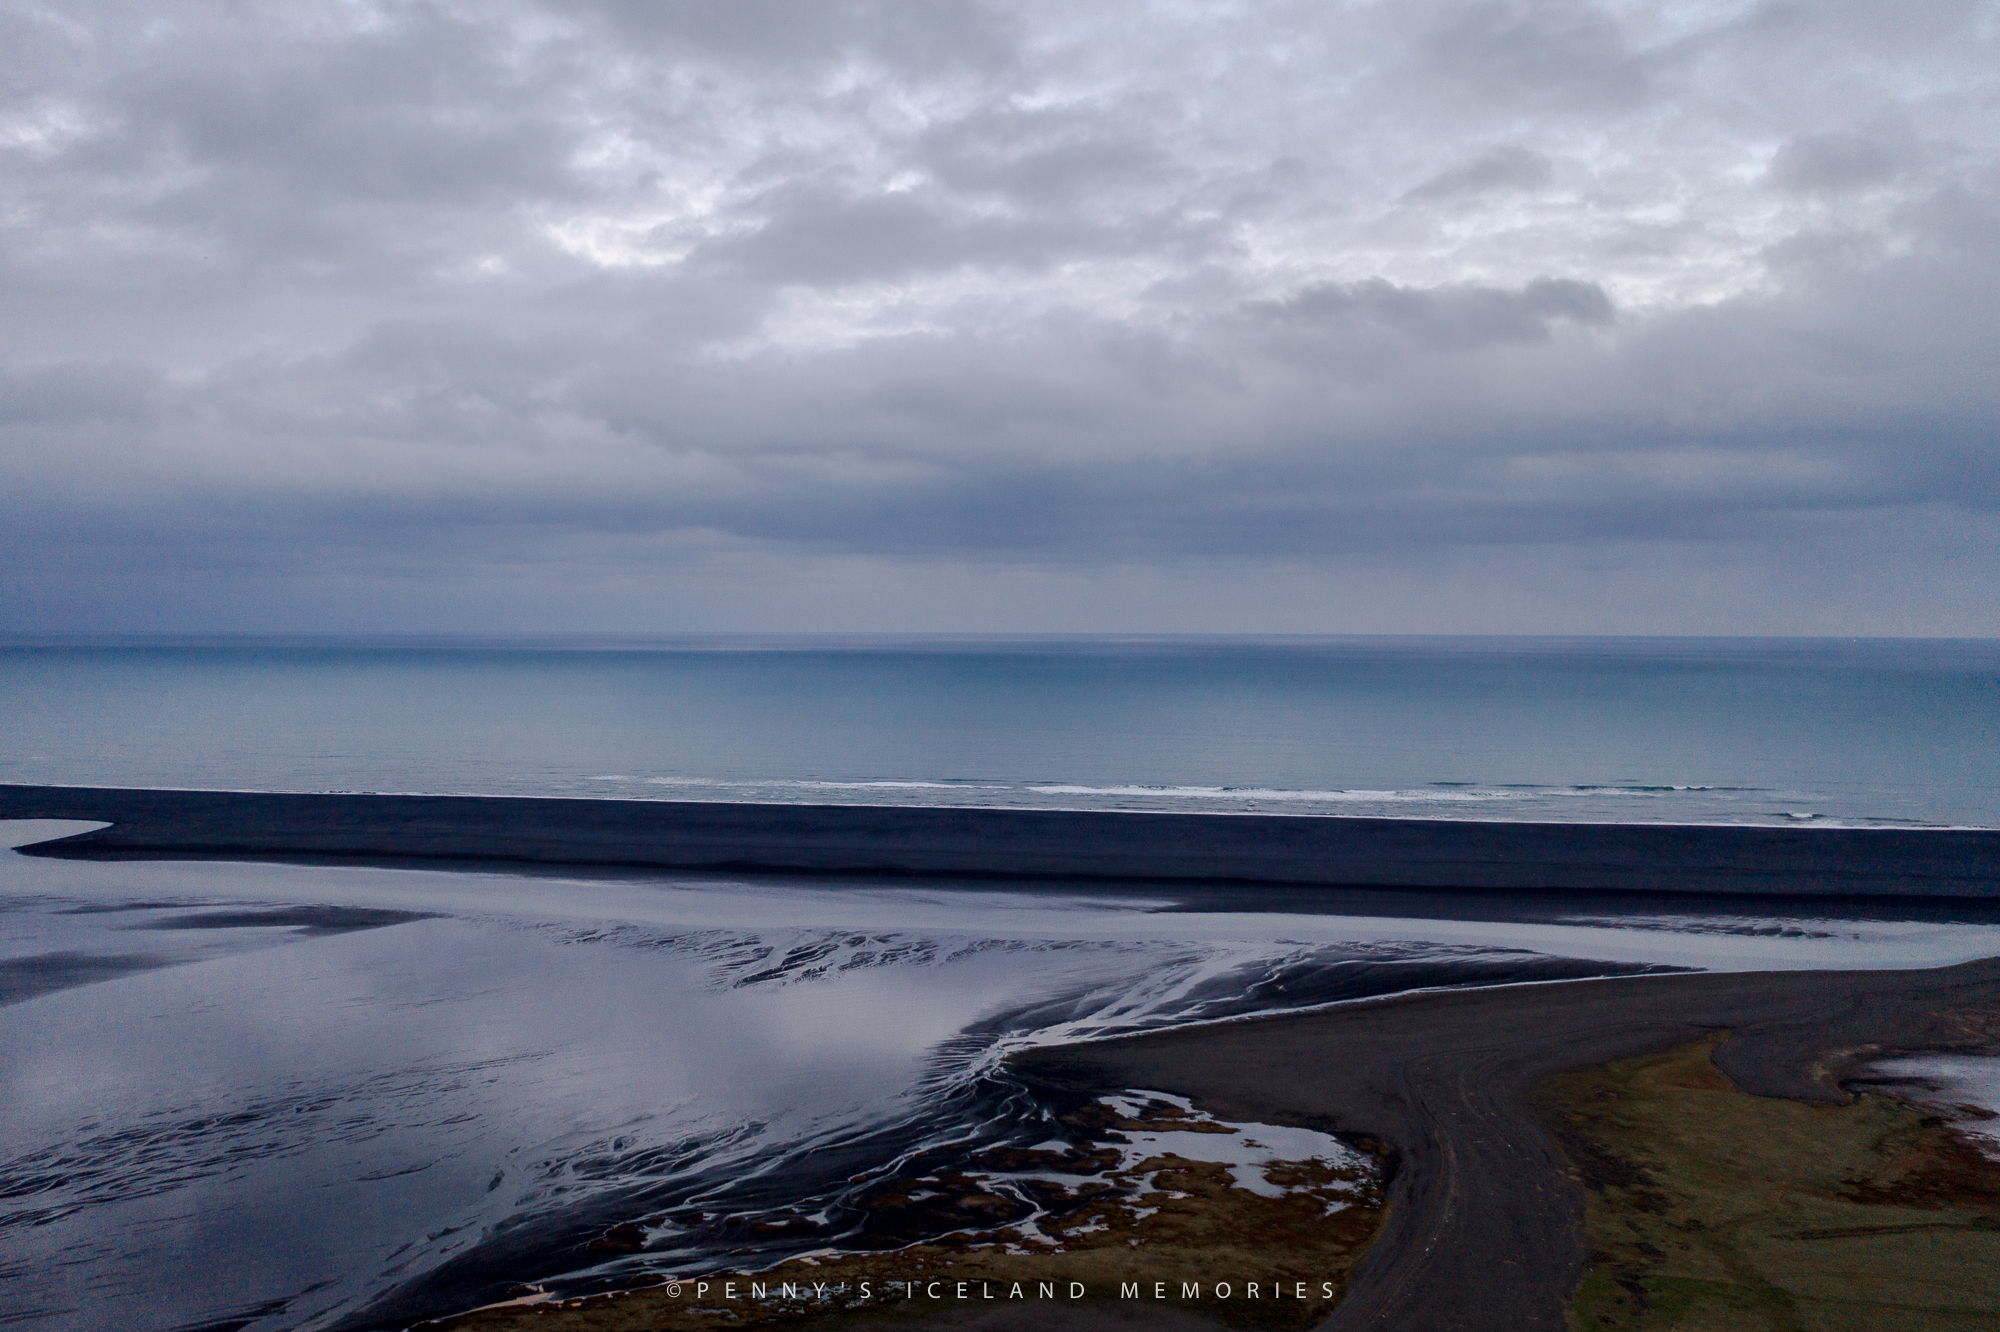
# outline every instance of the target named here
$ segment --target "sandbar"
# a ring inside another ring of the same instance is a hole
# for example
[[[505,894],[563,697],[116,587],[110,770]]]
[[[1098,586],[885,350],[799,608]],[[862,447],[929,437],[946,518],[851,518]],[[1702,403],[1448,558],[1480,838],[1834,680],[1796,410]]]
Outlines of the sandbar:
[[[1119,811],[733,803],[426,795],[180,791],[0,784],[0,819],[57,818],[106,821],[111,827],[26,848],[26,854],[80,859],[177,858],[392,864],[449,862],[776,873],[956,876],[961,878],[1184,881],[1489,890],[1572,890],[2000,899],[2000,829],[1535,823]]]

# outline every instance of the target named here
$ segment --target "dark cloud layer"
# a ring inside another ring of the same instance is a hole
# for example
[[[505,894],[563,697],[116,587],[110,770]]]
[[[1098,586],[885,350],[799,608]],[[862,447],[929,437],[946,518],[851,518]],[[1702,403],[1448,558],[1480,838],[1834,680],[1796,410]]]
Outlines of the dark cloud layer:
[[[2000,37],[1984,5],[1265,5],[1248,9],[772,1],[740,4],[209,6],[9,5],[0,23],[0,629],[1024,629],[2000,633],[2000,334]]]

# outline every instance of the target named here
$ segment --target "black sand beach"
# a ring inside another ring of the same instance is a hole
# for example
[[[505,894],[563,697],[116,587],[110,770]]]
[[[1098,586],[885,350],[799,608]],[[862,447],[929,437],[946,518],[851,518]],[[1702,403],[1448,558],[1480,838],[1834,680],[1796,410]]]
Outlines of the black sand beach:
[[[2000,896],[2000,830],[1533,823],[1199,814],[384,795],[215,792],[0,785],[0,818],[63,818],[111,822],[112,828],[36,846],[29,854],[87,859],[180,858],[396,864],[447,861],[741,872],[1209,881],[1474,890],[1573,890],[1987,898]]]

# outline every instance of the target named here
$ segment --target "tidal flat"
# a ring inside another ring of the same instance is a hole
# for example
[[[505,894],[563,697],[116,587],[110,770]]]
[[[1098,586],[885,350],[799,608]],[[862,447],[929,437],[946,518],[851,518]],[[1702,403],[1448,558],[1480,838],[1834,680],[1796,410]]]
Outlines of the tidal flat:
[[[886,1210],[930,1203],[929,1227],[958,1222],[948,1238],[877,1254],[817,1254],[768,1268],[566,1302],[534,1293],[445,1325],[471,1330],[924,1325],[991,1327],[1361,1327],[1389,1314],[1390,1325],[1594,1329],[1772,1329],[1776,1332],[1989,1328],[2000,1315],[2000,1165],[1965,1128],[1992,1111],[1904,1099],[1940,1091],[1896,1073],[1916,1050],[1950,1051],[1960,1065],[2000,1051],[2000,966],[1991,961],[1925,972],[1654,977],[1392,998],[1363,1008],[1276,1017],[1021,1053],[1011,1061],[1051,1103],[1071,1092],[1064,1153],[988,1153],[976,1172],[905,1179],[877,1194]],[[1242,1170],[1152,1152],[1163,1141],[1270,1131],[1229,1117],[1262,1114],[1346,1132],[1347,1162],[1266,1163],[1260,1192],[1246,1189]],[[994,1179],[1067,1176],[1023,1225]],[[1191,1092],[1074,1095],[1136,1076]]]
[[[1102,884],[664,874],[86,859],[0,854],[0,1152],[10,1264],[0,1282],[0,1314],[53,1328],[233,1326],[244,1332],[401,1328],[501,1303],[489,1316],[598,1316],[671,1279],[727,1297],[731,1275],[840,1275],[874,1302],[845,1316],[1167,1322],[1312,1323],[1402,1299],[1422,1318],[1456,1302],[1521,1327],[1554,1326],[1583,1263],[1581,1187],[1551,1167],[1553,1147],[1515,1102],[1534,1076],[1679,1045],[1725,1025],[1786,1060],[1860,1011],[1889,1020],[1899,1050],[1933,1050],[1922,1016],[1993,987],[1992,964],[1948,965],[2000,953],[1991,904],[1550,893],[1519,895],[1156,883]],[[13,824],[8,839],[34,844],[88,825]],[[770,1318],[829,1313],[818,1288]],[[1459,1188],[1478,1205],[1439,1209]]]

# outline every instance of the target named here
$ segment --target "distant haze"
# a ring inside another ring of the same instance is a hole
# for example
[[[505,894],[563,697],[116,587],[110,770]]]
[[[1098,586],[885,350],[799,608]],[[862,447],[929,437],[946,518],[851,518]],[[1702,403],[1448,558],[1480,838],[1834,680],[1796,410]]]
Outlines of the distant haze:
[[[148,5],[0,3],[0,630],[606,631],[819,630],[2000,634],[2000,10],[1990,3],[960,3],[776,0],[703,3]]]

